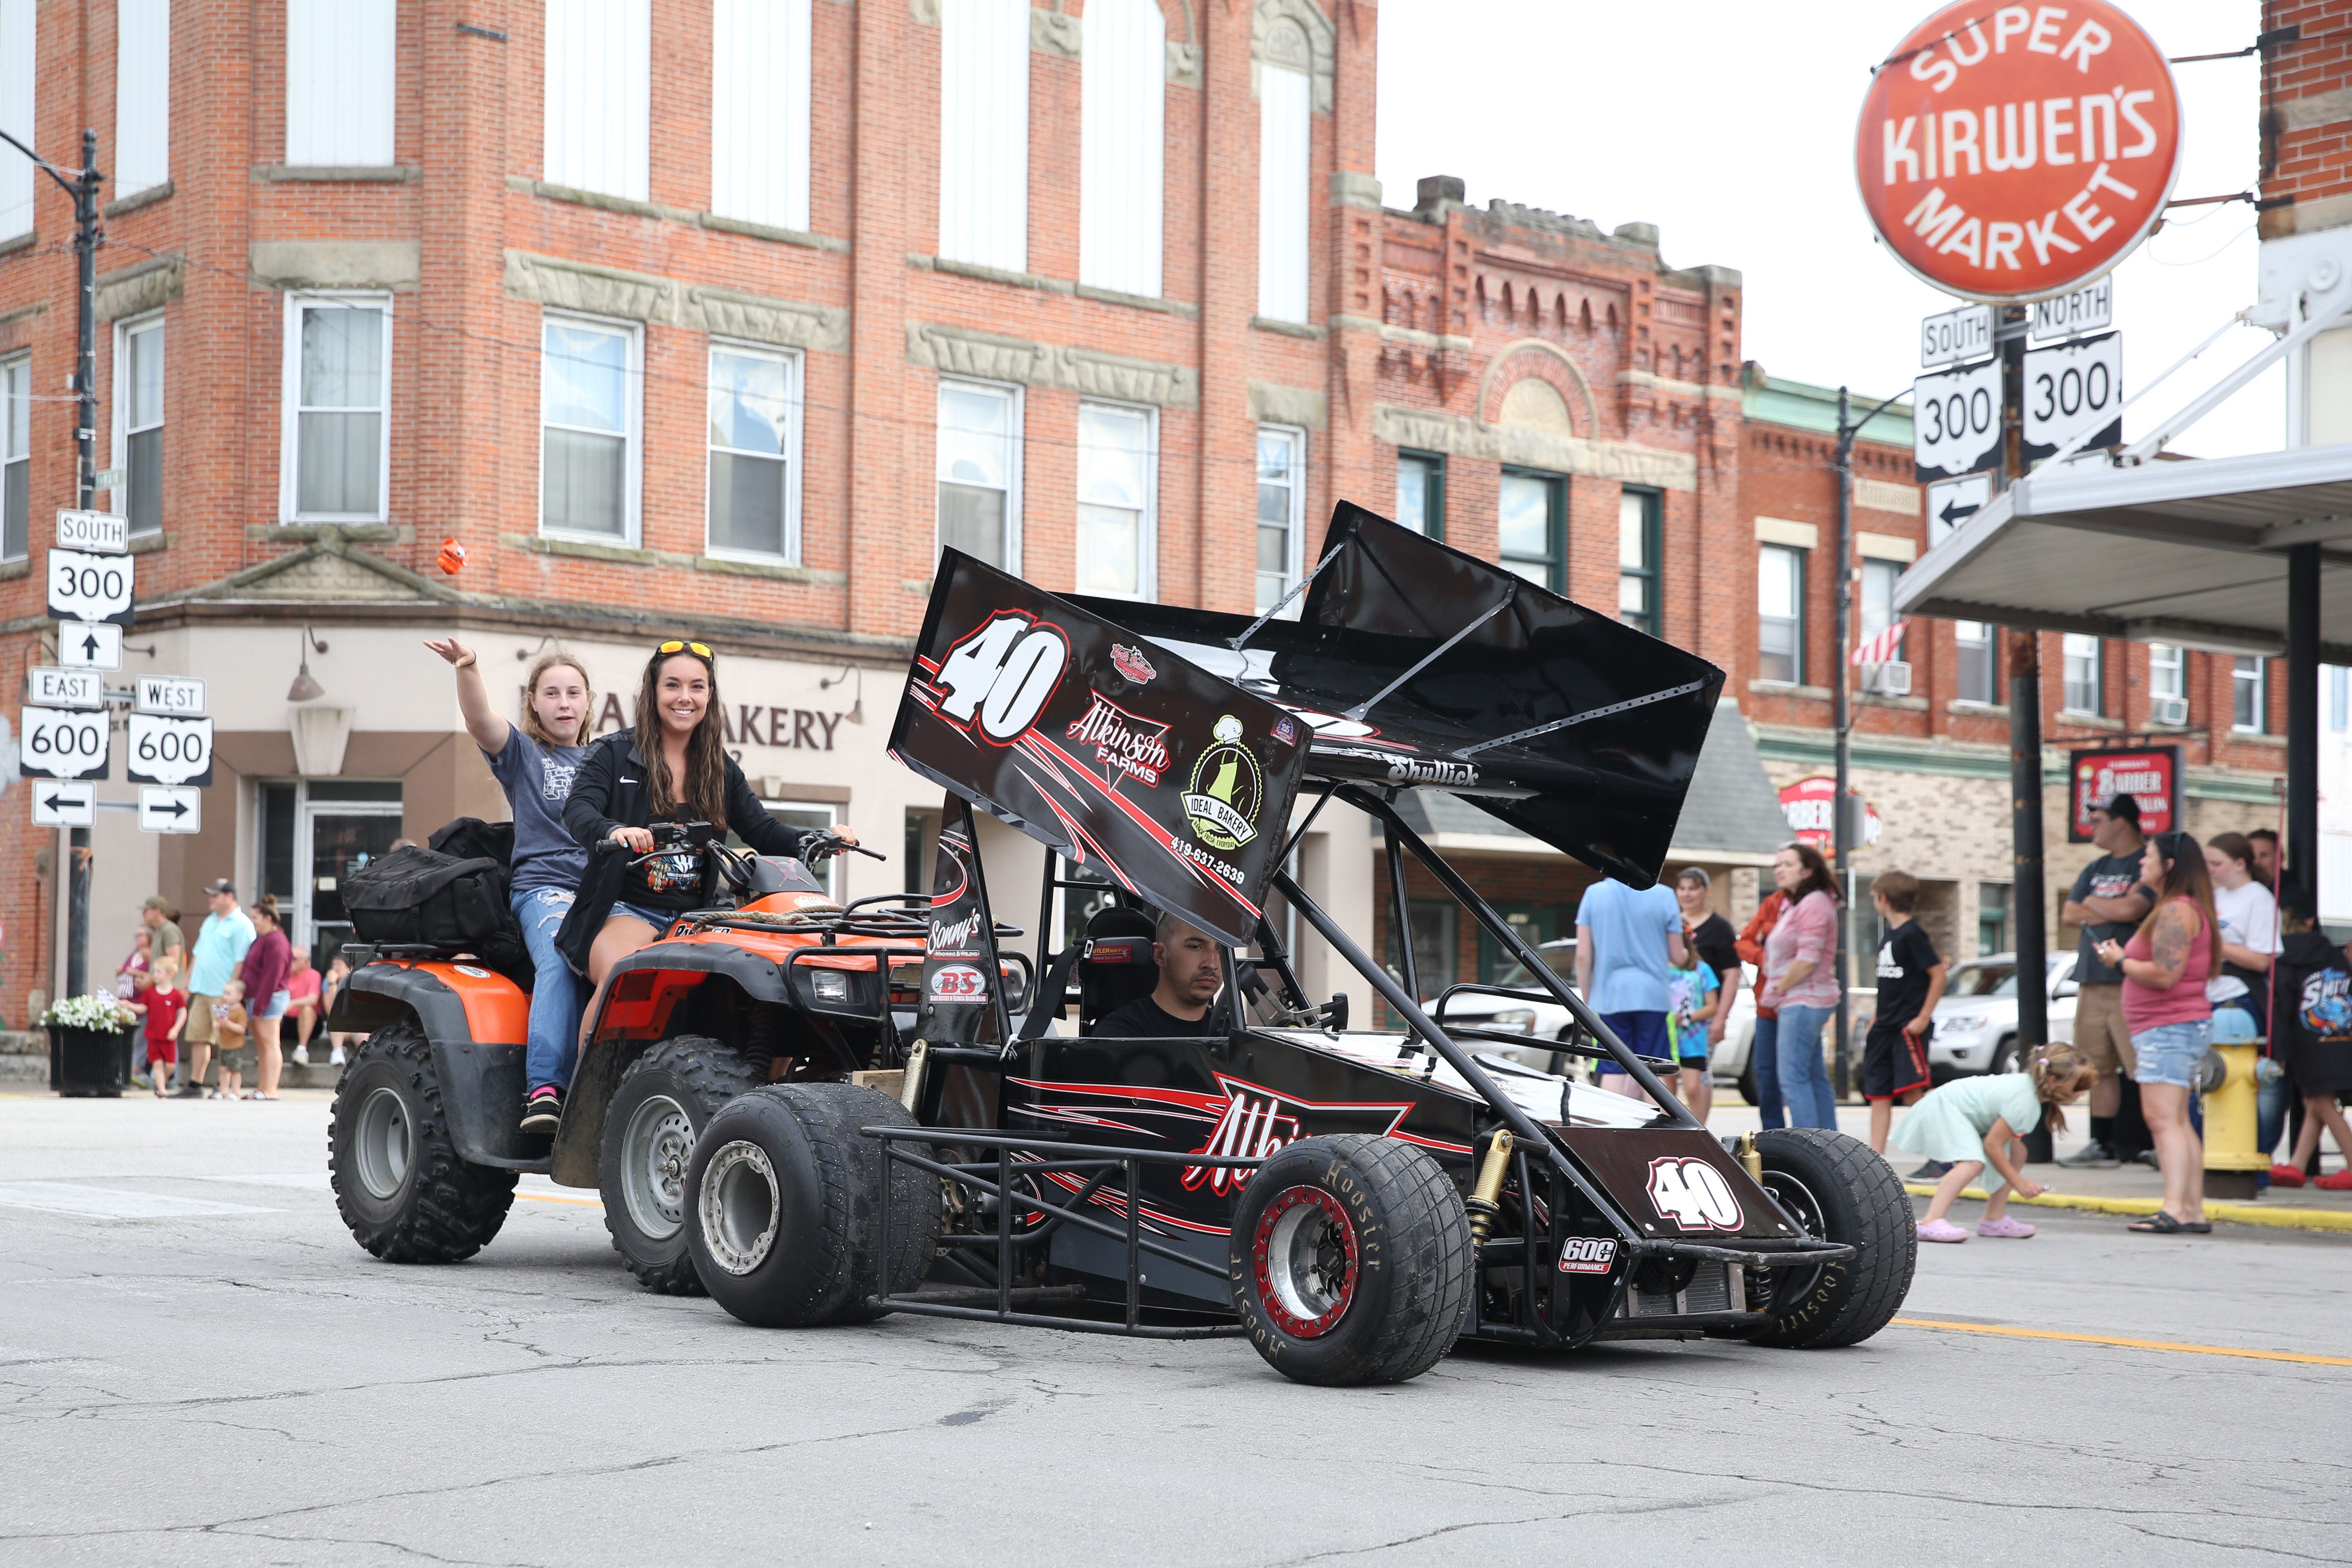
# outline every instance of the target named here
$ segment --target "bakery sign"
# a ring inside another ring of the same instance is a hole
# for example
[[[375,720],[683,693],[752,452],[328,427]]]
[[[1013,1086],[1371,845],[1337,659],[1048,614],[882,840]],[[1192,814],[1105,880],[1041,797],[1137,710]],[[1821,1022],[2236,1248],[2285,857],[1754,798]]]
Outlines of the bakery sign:
[[[2181,156],[2181,110],[2165,55],[2137,23],[2106,0],[2032,5],[1958,0],[1917,25],[1876,67],[1856,131],[1855,163],[1862,199],[1880,238],[1906,268],[1936,289],[1982,301],[2036,300],[2078,289],[2110,270],[2151,233],[2169,197]]]
[[[1835,780],[1832,776],[1816,774],[1799,779],[1779,790],[1779,798],[1794,841],[1828,853],[1834,847],[1835,837],[1833,807],[1836,793]],[[1874,807],[1855,790],[1849,790],[1850,797],[1862,811],[1862,826],[1859,844],[1849,845],[1850,848],[1875,843],[1883,832],[1883,822]]]
[[[796,707],[721,702],[719,713],[725,745],[740,758],[742,746],[831,752],[835,749],[837,729],[850,715],[847,710],[817,710]],[[607,693],[594,731],[601,735],[626,727],[620,695]]]
[[[2089,843],[2092,839],[2091,812],[2121,794],[2132,795],[2139,808],[2139,828],[2145,836],[2170,831],[2179,826],[2180,750],[2176,746],[2074,751],[2070,754],[2069,843]]]

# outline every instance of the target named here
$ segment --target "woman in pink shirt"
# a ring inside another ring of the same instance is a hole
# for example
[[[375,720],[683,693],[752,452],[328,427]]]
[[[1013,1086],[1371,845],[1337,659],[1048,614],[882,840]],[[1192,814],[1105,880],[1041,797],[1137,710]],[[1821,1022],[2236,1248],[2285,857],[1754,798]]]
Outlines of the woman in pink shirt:
[[[2149,837],[2143,852],[2142,883],[2158,890],[2157,903],[2126,945],[2109,940],[2099,944],[2099,957],[2123,973],[2121,1001],[2137,1062],[2132,1070],[2165,1179],[2165,1207],[2127,1228],[2141,1234],[2210,1233],[2203,1211],[2201,1143],[2189,1116],[2192,1073],[2211,1045],[2211,1007],[2205,983],[2221,966],[2221,939],[2209,872],[2200,843],[2183,831]]]
[[[1833,877],[1822,853],[1808,845],[1790,844],[1775,854],[1772,875],[1789,904],[1765,942],[1764,984],[1757,997],[1758,1006],[1777,1008],[1779,1018],[1776,1046],[1779,1083],[1791,1125],[1835,1130],[1835,1101],[1821,1051],[1823,1026],[1839,1000],[1834,962],[1838,902]]]

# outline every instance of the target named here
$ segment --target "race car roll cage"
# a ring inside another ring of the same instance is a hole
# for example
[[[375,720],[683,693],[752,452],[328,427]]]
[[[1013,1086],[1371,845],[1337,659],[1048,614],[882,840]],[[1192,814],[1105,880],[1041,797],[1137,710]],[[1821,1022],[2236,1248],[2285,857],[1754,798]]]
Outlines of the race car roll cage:
[[[1160,1339],[1193,1339],[1243,1334],[1239,1322],[1146,1321],[1145,1280],[1148,1258],[1200,1269],[1202,1260],[1143,1233],[1140,1175],[1148,1164],[1253,1171],[1264,1159],[1068,1142],[1044,1136],[936,1127],[867,1126],[860,1131],[879,1143],[881,1192],[902,1164],[940,1179],[958,1203],[994,1211],[994,1232],[942,1233],[939,1244],[973,1287],[877,1295],[876,1302],[900,1312]],[[1644,1236],[1606,1193],[1454,1037],[1505,1038],[1444,1024],[1421,1005],[1410,942],[1401,942],[1404,982],[1395,979],[1282,868],[1270,884],[1406,1023],[1401,1055],[1425,1046],[1465,1080],[1511,1136],[1508,1172],[1520,1196],[1517,1236],[1478,1236],[1480,1277],[1517,1255],[1518,1281],[1512,1320],[1487,1318],[1485,1290],[1474,1291],[1475,1319],[1465,1333],[1554,1349],[1574,1348],[1617,1323],[1644,1263],[1717,1263],[1766,1270],[1814,1270],[1854,1258],[1856,1247],[1819,1239],[1769,1186],[1763,1189],[1792,1238],[1743,1238],[1734,1247]],[[1383,828],[1395,932],[1410,931],[1404,869],[1407,850],[1539,984],[1539,988],[1480,986],[1479,991],[1556,1001],[1598,1045],[1562,1042],[1567,1053],[1615,1061],[1681,1130],[1706,1131],[1643,1057],[1636,1055],[1394,808],[1401,789],[1336,777],[1314,780],[1316,798],[1274,862],[1280,868],[1322,810],[1336,799],[1365,812]],[[1546,1290],[1533,1232],[1544,1230],[1553,1258],[1567,1237],[1564,1204],[1530,1205],[1538,1169],[1555,1194],[1563,1184],[1612,1226],[1630,1265],[1618,1272],[1606,1305],[1563,1328],[1543,1311]],[[1117,1321],[1018,1310],[1057,1300],[1076,1307],[1086,1286],[1014,1286],[1016,1254],[1042,1244],[1065,1225],[1091,1232],[1125,1247],[1124,1313]],[[1084,939],[1049,964],[1050,919],[1043,918],[1028,1017],[1017,1030],[999,1002],[1002,1047],[928,1046],[929,1062],[999,1071],[1013,1068],[1049,1020],[1069,1005],[1066,981]],[[1765,1326],[1769,1313],[1735,1310],[1663,1317],[1657,1331],[1734,1331]],[[1259,918],[1256,942],[1302,1016],[1313,1013],[1270,921]],[[1225,949],[1227,993],[1235,1010],[1234,1035],[1246,1035],[1232,950]],[[1096,887],[1057,878],[1048,852],[1040,916],[1049,916],[1056,887]],[[937,1159],[923,1145],[967,1146],[982,1159]],[[992,973],[1001,967],[994,921],[984,922],[986,963]],[[1056,1197],[1037,1176],[1077,1177],[1083,1184]],[[1474,1152],[1474,1168],[1491,1165],[1492,1133]],[[1123,1212],[1123,1225],[1085,1212],[1104,1204]],[[888,1256],[887,1203],[881,1204],[880,1255]],[[992,1282],[956,1256],[993,1265]],[[969,833],[973,803],[963,799],[961,815]]]

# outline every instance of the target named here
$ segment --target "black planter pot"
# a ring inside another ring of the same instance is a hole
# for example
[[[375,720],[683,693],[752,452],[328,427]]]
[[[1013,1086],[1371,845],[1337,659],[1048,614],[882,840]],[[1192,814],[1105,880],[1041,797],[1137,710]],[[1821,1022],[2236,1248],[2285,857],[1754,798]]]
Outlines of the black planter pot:
[[[47,1026],[50,1067],[49,1086],[64,1097],[121,1097],[130,1077],[130,1032],[126,1030],[100,1031],[53,1025]]]

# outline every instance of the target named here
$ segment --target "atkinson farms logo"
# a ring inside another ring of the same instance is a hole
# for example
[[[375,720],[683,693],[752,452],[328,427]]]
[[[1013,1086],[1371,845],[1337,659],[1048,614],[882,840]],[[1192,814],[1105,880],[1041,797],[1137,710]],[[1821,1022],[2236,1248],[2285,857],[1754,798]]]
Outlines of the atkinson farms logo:
[[[1157,676],[1156,668],[1140,648],[1114,644],[1111,650],[1111,661],[1120,674],[1139,686],[1150,683]]]
[[[1191,1152],[1215,1158],[1265,1159],[1304,1135],[1303,1123],[1311,1120],[1314,1133],[1364,1132],[1381,1136],[1392,1135],[1412,1108],[1410,1103],[1322,1103],[1297,1100],[1264,1087],[1219,1074],[1219,1082],[1228,1097],[1213,1130],[1202,1145]],[[1218,1195],[1242,1188],[1251,1172],[1229,1167],[1185,1166],[1181,1180],[1187,1191],[1206,1188]]]
[[[1157,785],[1171,759],[1165,742],[1170,724],[1143,720],[1125,710],[1095,692],[1088,711],[1067,726],[1065,737],[1078,745],[1094,747],[1096,761],[1110,771],[1131,775],[1146,785]]]
[[[1263,776],[1256,757],[1239,742],[1244,730],[1238,719],[1225,714],[1218,719],[1213,731],[1214,741],[1196,760],[1183,805],[1195,837],[1213,848],[1231,853],[1257,837],[1256,820],[1264,796]]]

